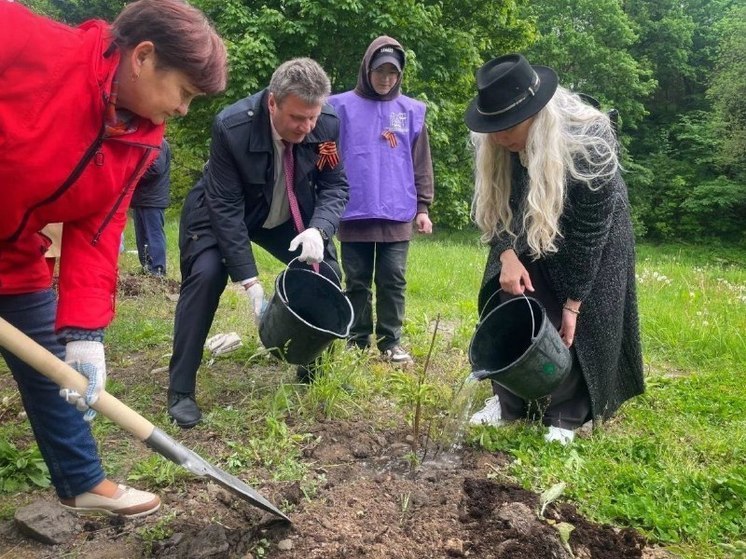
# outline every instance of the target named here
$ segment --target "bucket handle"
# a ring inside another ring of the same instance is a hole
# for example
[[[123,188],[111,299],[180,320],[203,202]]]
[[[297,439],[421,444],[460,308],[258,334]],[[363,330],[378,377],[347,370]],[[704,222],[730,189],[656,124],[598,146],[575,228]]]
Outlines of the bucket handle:
[[[534,340],[535,324],[534,314],[530,302],[524,291],[524,293],[521,294],[526,301],[529,307],[530,317],[531,315],[532,326],[530,338]],[[503,288],[499,288],[488,298],[483,307],[483,310],[488,307],[489,302],[499,293],[504,290]],[[482,318],[483,311],[479,315],[478,323],[482,322]]]
[[[337,280],[337,284],[341,287],[341,280],[334,270],[332,266],[323,260],[319,263],[325,264],[329,269]],[[287,293],[285,284],[286,274],[283,274],[282,281],[282,289],[283,295]],[[288,270],[294,262],[299,261],[299,257],[295,257],[290,261],[288,262],[287,266]]]

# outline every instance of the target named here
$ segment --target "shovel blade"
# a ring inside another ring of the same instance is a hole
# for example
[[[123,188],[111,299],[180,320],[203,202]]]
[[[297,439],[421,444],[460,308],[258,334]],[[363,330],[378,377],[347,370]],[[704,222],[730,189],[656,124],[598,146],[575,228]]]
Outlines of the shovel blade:
[[[211,478],[223,487],[257,507],[276,515],[286,521],[291,522],[288,517],[256,491],[239,479],[209,463],[197,454],[176,441],[156,427],[151,434],[144,442],[151,448],[173,462],[183,467],[195,475],[202,477],[206,476]]]
[[[227,489],[258,507],[274,514],[288,522],[289,518],[258,493],[242,481],[210,464],[198,455],[172,439],[146,419],[113,396],[103,391],[98,400],[92,407],[159,453],[198,476],[209,476]],[[83,394],[87,387],[87,380],[77,371],[2,318],[0,318],[0,346],[11,352],[42,374],[62,387],[73,388]]]

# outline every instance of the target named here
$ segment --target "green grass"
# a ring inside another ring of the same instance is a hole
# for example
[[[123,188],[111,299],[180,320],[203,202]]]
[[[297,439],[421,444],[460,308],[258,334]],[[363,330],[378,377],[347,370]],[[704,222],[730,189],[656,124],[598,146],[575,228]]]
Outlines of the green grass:
[[[746,367],[746,348],[743,334],[746,330],[746,254],[711,247],[643,246],[638,249],[638,284],[647,387],[646,394],[625,404],[615,420],[606,425],[590,439],[577,441],[569,452],[544,446],[538,438],[526,440],[512,431],[487,430],[474,436],[487,448],[504,450],[516,458],[509,469],[512,476],[529,488],[546,488],[559,481],[567,482],[566,495],[579,504],[580,511],[599,521],[630,525],[688,558],[729,557],[726,547],[746,538],[746,467],[743,460],[746,450],[746,391],[742,377]]]
[[[638,283],[647,393],[624,404],[614,419],[567,448],[544,443],[539,426],[521,423],[504,429],[474,428],[467,430],[467,442],[509,455],[510,464],[494,474],[541,493],[560,482],[567,483],[561,498],[574,502],[582,513],[592,520],[633,527],[687,559],[736,557],[746,545],[746,382],[746,250],[715,246],[638,246]],[[477,243],[477,233],[439,234],[413,242],[409,259],[405,341],[421,367],[427,355],[437,317],[439,321],[430,367],[421,382],[416,374],[397,374],[370,355],[337,350],[328,360],[328,374],[308,388],[295,385],[293,366],[276,364],[260,346],[246,296],[230,287],[225,293],[211,333],[237,331],[245,346],[212,362],[207,354],[199,375],[200,400],[205,412],[205,429],[220,435],[221,443],[210,449],[210,458],[223,467],[248,479],[298,480],[309,499],[324,481],[302,461],[302,449],[311,442],[307,428],[319,419],[371,418],[373,425],[414,427],[416,406],[420,404],[420,432],[430,432],[431,456],[437,443],[447,446],[461,435],[460,422],[468,406],[477,407],[490,392],[486,383],[465,389],[461,386],[469,371],[467,349],[476,320],[476,298],[488,249]],[[161,294],[121,299],[116,320],[106,335],[112,392],[173,435],[179,435],[163,413],[167,372],[150,373],[168,364],[174,305]],[[110,471],[153,487],[183,483],[181,475],[161,459],[149,458],[134,467],[133,450],[115,426],[99,417],[95,426],[97,438],[106,440],[105,463]],[[21,407],[9,374],[0,362],[1,439],[11,440],[21,453],[34,445],[25,421],[17,417]],[[256,251],[261,279],[268,294],[282,266],[261,250]],[[168,276],[178,280],[175,220],[168,223]],[[127,383],[117,379],[117,370],[133,365],[146,363],[141,377],[129,375]],[[120,268],[134,273],[138,268],[136,254],[122,254]],[[127,231],[127,249],[134,248],[131,229]]]

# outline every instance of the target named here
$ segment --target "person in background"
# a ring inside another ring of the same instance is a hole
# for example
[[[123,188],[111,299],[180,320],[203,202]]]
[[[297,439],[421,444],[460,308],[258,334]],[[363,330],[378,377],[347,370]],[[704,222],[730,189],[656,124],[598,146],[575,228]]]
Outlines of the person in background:
[[[470,421],[499,426],[503,421],[537,416],[549,429],[545,439],[566,444],[573,440],[575,430],[589,419],[608,419],[624,401],[643,392],[644,387],[635,284],[635,252],[627,190],[621,175],[615,133],[607,115],[580,100],[579,96],[558,85],[557,75],[551,68],[530,65],[522,55],[512,54],[489,60],[476,73],[478,93],[466,111],[465,119],[474,145],[476,177],[472,213],[490,249],[479,298],[479,312],[500,288],[499,302],[529,292],[542,303],[574,359],[570,376],[540,406],[525,401],[493,382],[494,395]]]
[[[131,204],[138,256],[144,273],[158,277],[163,277],[166,273],[166,237],[164,228],[165,224],[165,210],[170,202],[170,183],[171,151],[168,142],[164,139],[161,145],[161,150],[158,157],[145,173],[137,185],[132,197]]]
[[[341,120],[341,149],[350,185],[350,201],[342,218],[338,233],[347,294],[353,306],[355,316],[348,341],[353,347],[368,348],[374,331],[372,283],[376,282],[375,342],[383,358],[397,364],[412,363],[412,356],[401,346],[401,335],[405,309],[406,267],[408,251],[414,228],[421,234],[433,233],[428,211],[433,200],[434,182],[424,103],[403,95],[400,90],[406,58],[401,45],[392,37],[380,36],[369,45],[362,60],[355,89],[329,98]]]
[[[0,187],[0,317],[88,377],[88,389],[84,395],[58,386],[5,349],[0,351],[17,384],[28,419],[62,505],[76,512],[92,511],[128,517],[148,515],[160,508],[159,496],[110,481],[103,470],[89,421],[95,412],[90,408],[106,385],[104,332],[114,315],[118,251],[132,189],[159,151],[166,119],[186,113],[194,96],[222,91],[226,86],[227,59],[224,45],[202,12],[179,0],[139,0],[126,5],[112,24],[91,20],[74,29],[36,14],[17,2],[0,1]],[[50,223],[63,223],[59,278],[59,299],[52,289],[49,269],[44,256],[51,240],[40,231]]]
[[[252,248],[255,243],[286,264],[295,258],[310,264],[324,262],[330,265],[321,267],[338,285],[339,269],[332,239],[348,199],[348,186],[343,166],[337,154],[339,120],[331,107],[325,103],[330,91],[329,79],[319,64],[308,58],[297,58],[285,62],[276,69],[267,88],[227,107],[216,116],[213,124],[210,157],[202,176],[185,200],[180,223],[180,262],[182,282],[176,310],[168,395],[168,413],[181,428],[191,428],[203,417],[195,399],[196,377],[206,339],[228,278],[243,288],[250,301],[254,317],[258,320],[265,304],[265,298]],[[315,372],[314,366],[301,366],[297,372],[300,382],[309,382]]]

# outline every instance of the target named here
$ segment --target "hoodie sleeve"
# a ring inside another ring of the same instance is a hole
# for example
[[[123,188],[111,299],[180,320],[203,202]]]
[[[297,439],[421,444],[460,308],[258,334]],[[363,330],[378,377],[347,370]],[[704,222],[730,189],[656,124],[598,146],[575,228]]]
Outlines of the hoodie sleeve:
[[[427,126],[428,125],[424,124],[420,133],[414,143],[412,150],[415,184],[417,195],[417,213],[427,213],[434,197],[434,178],[432,161]]]

